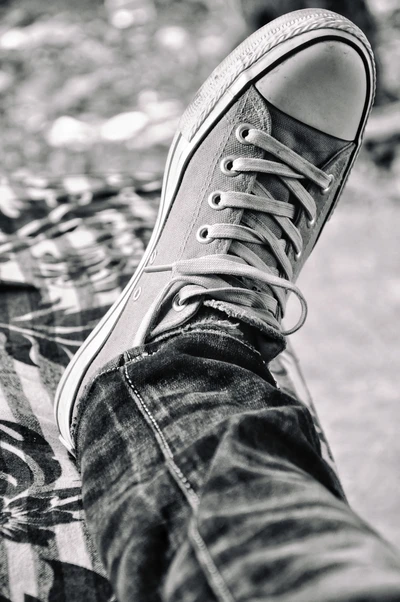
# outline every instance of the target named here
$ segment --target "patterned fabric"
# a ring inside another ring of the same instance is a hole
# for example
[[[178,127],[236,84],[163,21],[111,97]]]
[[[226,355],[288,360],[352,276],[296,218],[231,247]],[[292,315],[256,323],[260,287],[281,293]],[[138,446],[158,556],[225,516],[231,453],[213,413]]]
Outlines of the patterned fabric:
[[[22,175],[0,182],[0,423],[0,602],[106,601],[115,599],[86,530],[81,506],[80,479],[74,463],[59,441],[52,406],[55,389],[65,366],[98,321],[116,299],[135,269],[149,239],[156,215],[160,189],[160,180],[121,175],[103,176],[71,176],[59,181]],[[331,455],[293,352],[289,349],[273,362],[273,372],[281,387],[307,404],[313,413],[326,459],[334,467]]]

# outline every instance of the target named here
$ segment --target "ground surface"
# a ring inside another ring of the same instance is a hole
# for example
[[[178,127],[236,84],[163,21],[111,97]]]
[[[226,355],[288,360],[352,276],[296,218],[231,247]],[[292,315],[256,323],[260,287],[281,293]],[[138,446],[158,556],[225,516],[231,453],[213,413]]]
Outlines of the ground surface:
[[[241,37],[245,29],[234,0],[196,1],[127,1],[128,10],[119,13],[94,0],[52,0],[18,0],[0,3],[0,128],[0,174],[21,171],[57,174],[86,171],[97,172],[116,170],[160,172],[179,116],[202,80]],[[305,271],[300,283],[311,306],[307,326],[294,338],[315,402],[332,443],[348,494],[355,508],[400,547],[400,482],[399,478],[400,442],[397,432],[400,413],[398,388],[400,289],[398,230],[400,214],[400,154],[397,147],[390,146],[390,167],[379,169],[373,161],[376,156],[364,152],[350,181],[349,189]],[[400,19],[391,0],[370,2],[381,26],[380,47],[385,85],[393,97],[400,94]],[[400,111],[393,111],[393,126],[399,127]]]
[[[398,430],[400,411],[399,379],[400,319],[400,257],[397,231],[400,218],[400,205],[395,206],[381,198],[381,206],[364,204],[346,196],[342,200],[302,275],[299,284],[309,303],[309,318],[304,328],[293,337],[294,346],[300,356],[303,369],[322,423],[325,428],[334,453],[348,498],[355,509],[390,540],[400,547],[400,482],[399,475],[400,441]]]

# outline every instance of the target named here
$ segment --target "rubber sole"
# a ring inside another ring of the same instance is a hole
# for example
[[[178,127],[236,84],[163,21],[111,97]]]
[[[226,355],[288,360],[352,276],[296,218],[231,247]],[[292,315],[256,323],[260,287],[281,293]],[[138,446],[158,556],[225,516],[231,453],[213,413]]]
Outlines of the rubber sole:
[[[177,191],[186,166],[198,146],[208,132],[245,88],[289,55],[319,38],[345,40],[358,50],[364,61],[370,82],[369,92],[354,154],[346,177],[343,181],[332,208],[329,218],[336,205],[361,145],[363,133],[375,93],[375,66],[371,48],[364,34],[347,19],[329,11],[314,9],[306,9],[282,16],[254,33],[233,51],[214,71],[200,89],[180,120],[179,128],[170,148],[165,171],[159,211],[153,233],[140,264],[119,298],[109,310],[77,352],[66,369],[57,389],[55,400],[55,418],[61,434],[60,440],[72,454],[74,446],[70,431],[72,416],[77,396],[88,367],[106,343],[156,246]],[[141,344],[136,339],[134,345]]]

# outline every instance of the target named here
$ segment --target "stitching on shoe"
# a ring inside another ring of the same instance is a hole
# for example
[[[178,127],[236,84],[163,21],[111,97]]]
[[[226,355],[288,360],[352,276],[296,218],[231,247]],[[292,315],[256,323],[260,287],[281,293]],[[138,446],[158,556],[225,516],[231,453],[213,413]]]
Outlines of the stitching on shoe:
[[[265,111],[264,103],[261,100],[260,95],[257,91],[257,97],[252,96],[251,95],[249,99],[262,125],[262,128],[270,132],[272,126],[270,113]]]
[[[331,172],[333,171],[336,179],[343,167],[341,161],[349,159],[349,151],[352,152],[352,142],[350,144],[336,153],[323,167]],[[320,228],[321,224],[326,220],[327,214],[331,209],[331,204],[326,204],[324,210],[320,212],[315,224],[314,232],[319,232],[319,236],[322,231]],[[303,249],[303,254],[306,255],[309,251],[311,245],[311,251],[315,242],[315,235],[309,238],[308,242]],[[340,187],[345,176],[346,178],[348,174],[342,173],[339,181],[338,179],[334,188]],[[337,190],[335,190],[335,195],[337,194]]]
[[[206,183],[202,189],[202,196],[204,196],[211,180],[211,176],[212,172],[218,169],[217,165],[222,152],[226,147],[230,140],[232,133],[231,131],[230,134],[222,139],[212,160],[210,164],[211,167],[209,177],[203,181]],[[226,246],[226,240],[219,240],[215,245],[215,253],[223,252]],[[197,215],[197,220],[200,210],[201,204],[199,204],[199,209]]]
[[[179,486],[185,494],[192,508],[195,509],[199,506],[199,498],[189,481],[182,472],[176,463],[171,449],[162,431],[153,415],[138,390],[133,383],[128,373],[126,364],[124,367],[124,373],[127,381],[134,394],[134,397],[138,402],[139,409],[147,420],[150,421],[150,425],[156,438],[159,442],[165,459],[167,464],[172,470],[174,478]]]
[[[209,77],[200,89],[195,98],[182,117],[180,123],[180,129],[190,141],[200,125],[211,112],[233,82],[242,72],[257,61],[261,55],[285,41],[303,33],[326,27],[346,31],[360,40],[372,60],[372,68],[375,73],[375,65],[372,58],[372,49],[367,39],[360,29],[344,17],[339,16],[316,9],[318,12],[284,22],[277,28],[266,27],[255,34],[241,45],[234,55],[228,56],[215,71],[215,75]],[[221,72],[225,70],[225,77],[217,82]]]
[[[186,236],[183,240],[176,258],[181,259],[189,238],[192,234],[195,224],[197,223],[200,211],[203,206],[203,199],[208,185],[211,180],[212,173],[215,169],[215,166],[221,153],[223,147],[226,146],[227,140],[223,136],[213,158],[210,162],[208,171],[205,175],[203,180],[206,184],[202,188],[200,191],[201,202],[198,202],[197,209],[187,230]],[[200,144],[196,152],[198,152],[201,146]],[[179,192],[178,190],[175,200],[177,199]]]

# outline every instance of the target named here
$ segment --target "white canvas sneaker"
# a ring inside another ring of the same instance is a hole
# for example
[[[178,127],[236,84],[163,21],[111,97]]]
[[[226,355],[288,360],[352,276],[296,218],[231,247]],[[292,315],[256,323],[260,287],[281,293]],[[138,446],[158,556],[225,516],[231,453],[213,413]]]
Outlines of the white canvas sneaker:
[[[283,16],[253,34],[229,55],[212,74],[199,91],[183,116],[168,157],[158,218],[148,247],[138,268],[121,295],[79,350],[66,370],[57,390],[55,412],[62,440],[70,451],[73,447],[70,429],[75,406],[85,386],[100,368],[117,355],[188,323],[203,305],[213,307],[256,328],[267,337],[276,332],[288,334],[301,326],[306,316],[306,302],[295,281],[338,200],[360,147],[363,133],[374,98],[375,70],[371,48],[363,33],[347,19],[325,10],[307,9]],[[280,326],[289,292],[298,296],[302,310],[299,322],[285,333]]]

